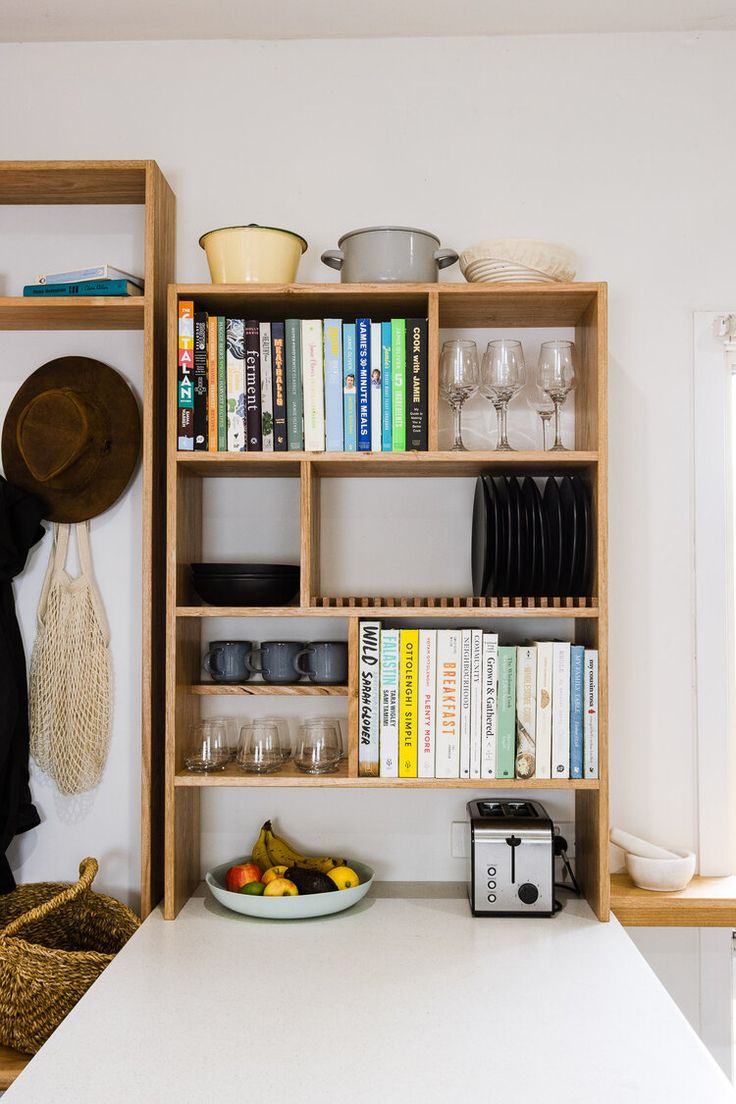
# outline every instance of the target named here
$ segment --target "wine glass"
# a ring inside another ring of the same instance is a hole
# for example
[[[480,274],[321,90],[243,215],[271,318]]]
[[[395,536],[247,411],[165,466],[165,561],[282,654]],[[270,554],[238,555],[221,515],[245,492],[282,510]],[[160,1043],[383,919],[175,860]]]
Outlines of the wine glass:
[[[300,727],[294,762],[298,769],[308,774],[321,774],[330,773],[336,770],[341,758],[341,744],[337,726],[334,722],[323,721],[304,724]]]
[[[243,724],[240,734],[240,743],[237,755],[237,765],[245,772],[258,774],[273,773],[281,769],[284,763],[278,723],[260,720]]]
[[[184,759],[186,768],[190,771],[198,773],[209,773],[223,771],[231,757],[231,753],[226,726],[221,721],[205,720],[193,725],[189,735],[189,740]]]
[[[556,339],[542,343],[540,350],[537,373],[537,384],[549,397],[554,405],[555,431],[555,440],[549,451],[568,451],[561,441],[560,428],[560,408],[575,385],[575,345],[569,341]]]
[[[538,414],[542,428],[543,451],[547,451],[547,426],[554,413],[554,404],[547,394],[535,383],[531,394],[528,398],[528,402],[532,409]]]
[[[509,402],[523,386],[526,380],[526,371],[523,350],[520,340],[498,339],[489,342],[482,361],[480,390],[482,395],[491,401],[496,410],[498,425],[498,440],[496,451],[514,451],[507,440],[507,408]]]
[[[444,342],[440,360],[440,391],[452,409],[454,421],[454,438],[451,451],[467,451],[462,441],[461,428],[461,417],[462,407],[466,400],[477,391],[479,382],[477,346],[473,340],[456,339]]]

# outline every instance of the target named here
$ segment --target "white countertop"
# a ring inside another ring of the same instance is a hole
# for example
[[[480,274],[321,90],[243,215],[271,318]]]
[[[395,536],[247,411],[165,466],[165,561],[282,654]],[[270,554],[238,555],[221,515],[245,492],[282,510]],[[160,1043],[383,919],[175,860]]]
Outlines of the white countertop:
[[[173,923],[154,913],[5,1095],[9,1104],[149,1104],[242,1104],[362,1104],[488,1102],[516,1098],[560,1104],[671,1104],[736,1100],[731,1086],[618,922],[597,923],[584,902],[572,900],[555,919],[472,918],[464,897],[426,896],[422,887],[382,885],[352,910],[331,917],[299,922],[269,922],[233,915],[214,902],[203,887]]]

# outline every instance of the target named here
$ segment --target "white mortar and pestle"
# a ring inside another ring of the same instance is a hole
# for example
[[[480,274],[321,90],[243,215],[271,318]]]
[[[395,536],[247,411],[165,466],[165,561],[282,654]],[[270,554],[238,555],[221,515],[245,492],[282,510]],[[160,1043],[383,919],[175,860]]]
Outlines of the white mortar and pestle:
[[[672,892],[684,889],[691,880],[695,872],[696,856],[694,852],[675,848],[667,849],[651,843],[616,828],[611,828],[609,836],[610,841],[624,851],[626,868],[632,880],[638,887],[649,890],[663,892]]]

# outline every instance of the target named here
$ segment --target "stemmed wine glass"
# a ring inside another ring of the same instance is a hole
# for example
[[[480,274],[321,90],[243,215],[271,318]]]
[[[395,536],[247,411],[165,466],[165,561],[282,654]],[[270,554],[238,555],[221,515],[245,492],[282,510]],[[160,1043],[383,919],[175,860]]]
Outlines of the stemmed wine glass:
[[[444,342],[440,360],[440,390],[451,406],[454,420],[454,438],[451,451],[467,451],[462,441],[461,428],[461,413],[464,402],[478,390],[479,379],[477,347],[473,340],[457,339]]]
[[[482,361],[480,390],[482,395],[491,401],[497,412],[498,428],[498,441],[496,451],[514,451],[507,438],[507,411],[508,403],[524,385],[526,378],[526,371],[521,341],[508,339],[499,339],[489,342]]]
[[[542,343],[540,350],[537,373],[537,384],[549,397],[554,405],[555,431],[555,440],[549,451],[568,451],[561,441],[560,426],[560,408],[575,385],[575,345],[569,341],[556,339]]]
[[[528,399],[529,404],[534,411],[538,414],[542,428],[542,433],[543,451],[547,451],[547,425],[552,418],[554,413],[554,404],[546,393],[535,383],[533,387],[531,396]]]

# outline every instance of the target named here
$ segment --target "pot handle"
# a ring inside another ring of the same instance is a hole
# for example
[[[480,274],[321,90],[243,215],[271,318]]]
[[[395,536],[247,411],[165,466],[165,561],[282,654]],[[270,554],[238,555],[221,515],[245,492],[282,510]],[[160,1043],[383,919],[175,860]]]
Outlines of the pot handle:
[[[322,262],[328,266],[339,271],[342,267],[344,260],[344,255],[342,250],[336,249],[334,250],[328,250],[322,253],[321,258]]]
[[[449,249],[437,249],[434,254],[434,258],[437,263],[439,270],[450,266],[458,260],[459,256],[456,251]]]

